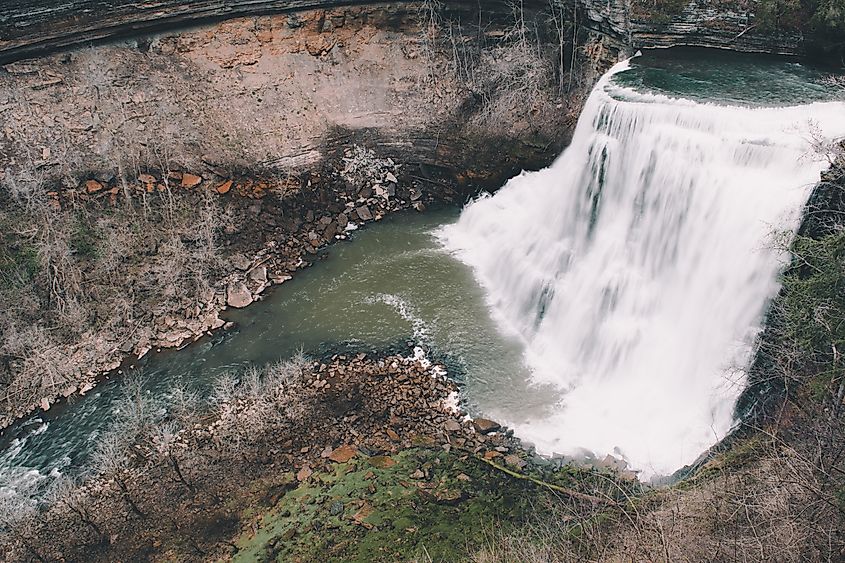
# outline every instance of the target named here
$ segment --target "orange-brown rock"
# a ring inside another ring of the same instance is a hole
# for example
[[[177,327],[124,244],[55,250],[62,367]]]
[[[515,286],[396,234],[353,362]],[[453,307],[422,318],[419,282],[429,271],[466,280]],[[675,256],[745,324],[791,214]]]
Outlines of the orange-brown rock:
[[[91,179],[91,180],[86,181],[85,186],[87,193],[94,193],[98,192],[103,189],[104,185],[96,180]]]
[[[380,469],[384,469],[389,468],[396,465],[396,461],[392,458],[388,456],[373,456],[368,459],[368,462],[373,466]]]
[[[232,180],[228,180],[222,184],[217,187],[216,190],[220,195],[228,193],[231,189],[233,185],[233,181]]]
[[[357,454],[357,450],[354,446],[348,445],[344,445],[332,451],[327,458],[337,463],[345,463],[349,461],[353,457]]]
[[[297,480],[301,482],[306,480],[314,473],[308,466],[304,466],[297,472],[296,476]]]
[[[369,503],[365,502],[360,508],[353,516],[353,520],[357,523],[363,525],[367,525],[368,529],[372,527],[372,525],[368,525],[365,521],[373,512],[373,507]]]
[[[184,188],[191,188],[196,186],[200,184],[203,180],[201,176],[196,175],[188,173],[182,175],[181,186]]]
[[[334,46],[334,42],[328,40],[322,36],[315,37],[310,37],[306,38],[306,49],[310,55],[317,57],[325,54],[331,50]]]

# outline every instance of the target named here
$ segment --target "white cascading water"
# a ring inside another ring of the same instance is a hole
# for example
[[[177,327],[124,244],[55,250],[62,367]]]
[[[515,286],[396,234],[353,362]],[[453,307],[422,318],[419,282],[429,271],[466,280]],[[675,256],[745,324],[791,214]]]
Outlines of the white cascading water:
[[[845,134],[845,105],[837,102],[782,108],[720,106],[639,93],[612,84],[610,77],[628,67],[621,62],[599,82],[586,104],[569,148],[548,169],[515,177],[493,197],[482,197],[465,208],[458,222],[439,232],[445,246],[473,268],[502,327],[522,339],[535,382],[556,385],[563,397],[550,414],[525,422],[511,422],[518,436],[534,444],[541,453],[620,455],[645,478],[668,474],[690,462],[727,433],[734,423],[733,412],[767,304],[778,290],[777,275],[785,257],[775,247],[772,234],[797,228],[803,204],[826,164],[810,151],[810,131],[831,137]]]

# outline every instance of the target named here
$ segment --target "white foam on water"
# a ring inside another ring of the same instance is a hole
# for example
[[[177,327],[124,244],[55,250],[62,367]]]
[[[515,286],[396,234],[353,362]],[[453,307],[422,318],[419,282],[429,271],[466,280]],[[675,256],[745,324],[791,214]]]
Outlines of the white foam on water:
[[[368,299],[369,303],[381,302],[393,308],[401,318],[411,324],[414,339],[419,343],[424,343],[428,341],[430,337],[430,329],[424,320],[410,302],[397,295],[381,293],[374,296]]]
[[[845,104],[837,102],[778,108],[720,106],[639,93],[611,84],[610,76],[627,68],[623,62],[601,80],[586,103],[571,145],[550,168],[511,179],[495,196],[482,197],[465,208],[458,222],[438,232],[445,247],[471,266],[502,329],[521,338],[536,383],[553,383],[564,394],[551,414],[516,425],[515,432],[546,454],[619,453],[645,478],[668,474],[691,462],[732,428],[734,403],[741,391],[768,301],[778,292],[777,275],[785,257],[771,242],[774,231],[797,229],[803,205],[826,163],[809,149],[812,131],[830,138],[845,134]]]

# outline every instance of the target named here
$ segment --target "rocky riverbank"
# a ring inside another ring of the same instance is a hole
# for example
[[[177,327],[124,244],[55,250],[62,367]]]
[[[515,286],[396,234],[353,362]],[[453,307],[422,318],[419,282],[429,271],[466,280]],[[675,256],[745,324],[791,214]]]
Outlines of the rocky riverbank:
[[[221,223],[207,226],[220,232],[216,270],[202,292],[183,291],[181,298],[166,300],[153,293],[137,304],[136,323],[122,330],[103,330],[69,346],[65,365],[81,375],[62,388],[40,398],[35,405],[8,414],[4,419],[5,424],[37,407],[47,411],[58,396],[67,397],[90,390],[100,374],[117,369],[127,356],[138,358],[166,348],[180,348],[216,330],[230,326],[220,315],[228,308],[244,308],[259,299],[270,288],[291,279],[297,270],[311,265],[326,245],[348,238],[353,230],[396,211],[410,209],[421,212],[434,202],[455,202],[466,196],[459,190],[438,182],[419,182],[390,158],[381,159],[364,147],[355,146],[346,153],[340,170],[281,183],[274,179],[261,180],[249,178],[228,179],[176,171],[160,174],[144,173],[135,182],[88,179],[79,188],[50,192],[50,204],[57,209],[91,206],[105,208],[122,206],[124,198],[135,198],[149,194],[186,199],[200,205],[215,205],[225,209]],[[133,268],[133,275],[149,275],[150,264],[140,263]],[[141,289],[130,280],[128,289]]]
[[[505,528],[523,522],[546,492],[575,505],[613,507],[623,494],[640,486],[610,471],[538,466],[507,430],[486,419],[468,420],[457,406],[455,383],[446,377],[445,369],[418,348],[399,355],[337,355],[315,362],[299,358],[222,377],[209,404],[201,404],[180,393],[165,402],[135,393],[130,383],[120,417],[89,462],[91,478],[79,485],[61,477],[47,496],[50,503],[43,513],[25,504],[2,507],[17,514],[4,538],[6,552],[12,560],[174,560],[265,559],[279,560],[384,561],[408,560],[426,551],[457,559],[484,539],[484,523],[496,517]]]

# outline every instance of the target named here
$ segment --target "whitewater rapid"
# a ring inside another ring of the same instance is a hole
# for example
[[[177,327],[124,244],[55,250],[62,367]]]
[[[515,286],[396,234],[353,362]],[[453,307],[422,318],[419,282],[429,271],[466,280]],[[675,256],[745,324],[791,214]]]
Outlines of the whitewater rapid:
[[[562,395],[552,412],[527,421],[508,421],[518,435],[546,454],[621,456],[645,478],[668,474],[689,463],[724,436],[734,424],[734,405],[743,388],[767,304],[778,290],[778,274],[787,256],[774,243],[777,233],[795,232],[803,205],[827,162],[812,150],[811,138],[845,136],[845,104],[836,102],[774,108],[722,106],[641,93],[613,84],[612,76],[629,68],[627,62],[615,66],[598,84],[587,101],[570,146],[550,168],[516,177],[494,195],[482,197],[468,205],[457,222],[438,232],[445,247],[472,268],[486,292],[488,303],[501,328],[521,340],[535,384],[552,384]]]

